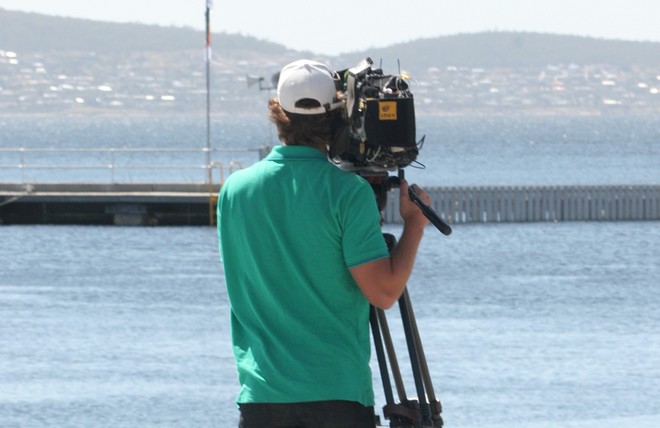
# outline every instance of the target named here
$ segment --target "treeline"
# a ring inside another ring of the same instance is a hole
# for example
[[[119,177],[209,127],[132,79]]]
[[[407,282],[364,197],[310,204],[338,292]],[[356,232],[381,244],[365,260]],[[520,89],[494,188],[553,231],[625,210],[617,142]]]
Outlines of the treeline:
[[[660,67],[660,42],[637,42],[535,33],[488,32],[421,39],[363,52],[354,52],[338,56],[341,63],[351,64],[367,56],[374,58],[398,58],[407,69],[425,69],[432,66],[485,67],[534,67],[552,64],[611,64],[619,67],[636,66]],[[189,28],[157,26],[131,23],[121,24],[11,11],[0,9],[0,49],[28,52],[76,51],[113,52],[148,51],[154,52],[201,49],[204,43],[204,32]],[[220,55],[236,58],[260,55],[275,59],[295,52],[282,45],[243,35],[220,33],[215,35],[214,51]]]
[[[660,66],[660,42],[637,42],[551,34],[504,32],[486,32],[424,39],[398,44],[382,49],[373,50],[372,55],[387,58],[397,57],[405,64],[413,63],[422,69],[432,66],[496,67],[542,67],[550,64],[559,65],[575,64],[579,65],[594,64],[607,64],[620,67],[633,66],[642,66],[655,67]]]
[[[205,34],[201,31],[184,27],[168,27],[131,23],[114,23],[72,18],[50,16],[41,14],[10,11],[0,8],[0,49],[30,52],[75,51],[105,53],[128,52],[154,52],[192,50],[203,48],[205,44]],[[223,43],[216,43],[214,48],[225,53],[244,51],[255,53],[263,52],[272,55],[282,54],[288,51],[284,46],[247,36],[222,33],[216,36]]]

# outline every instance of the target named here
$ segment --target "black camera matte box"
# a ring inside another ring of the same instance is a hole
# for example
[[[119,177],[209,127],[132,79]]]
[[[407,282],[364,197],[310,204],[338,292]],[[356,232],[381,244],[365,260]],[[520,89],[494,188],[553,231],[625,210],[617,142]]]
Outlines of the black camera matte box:
[[[416,146],[416,134],[414,106],[413,97],[406,98],[388,98],[367,100],[366,105],[364,121],[365,130],[368,144],[373,145],[379,145],[385,147],[402,147],[407,148]]]

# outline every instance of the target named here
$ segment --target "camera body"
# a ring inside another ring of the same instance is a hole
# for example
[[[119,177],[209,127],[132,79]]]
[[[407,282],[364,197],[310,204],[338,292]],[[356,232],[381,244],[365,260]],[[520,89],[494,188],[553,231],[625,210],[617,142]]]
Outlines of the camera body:
[[[353,67],[339,72],[341,79],[340,84],[344,92],[346,105],[342,118],[342,124],[336,129],[330,155],[342,168],[356,170],[370,169],[375,170],[396,170],[407,166],[415,160],[418,154],[413,96],[406,81],[400,76],[386,75],[379,69],[372,69],[373,62],[369,57]]]

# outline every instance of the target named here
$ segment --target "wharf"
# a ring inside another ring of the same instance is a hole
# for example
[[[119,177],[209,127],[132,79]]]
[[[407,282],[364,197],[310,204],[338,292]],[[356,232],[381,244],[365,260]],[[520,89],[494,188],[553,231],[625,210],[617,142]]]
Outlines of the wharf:
[[[210,225],[214,220],[214,207],[218,191],[207,184],[87,184],[0,184],[0,224],[62,224],[117,225]]]
[[[218,189],[205,184],[0,184],[0,224],[86,224],[109,225],[212,225],[215,221],[215,207]],[[431,198],[431,206],[450,224],[464,223],[590,221],[660,221],[660,185],[611,185],[607,186],[495,186],[425,187]],[[384,213],[385,223],[399,223],[397,190],[390,193]]]

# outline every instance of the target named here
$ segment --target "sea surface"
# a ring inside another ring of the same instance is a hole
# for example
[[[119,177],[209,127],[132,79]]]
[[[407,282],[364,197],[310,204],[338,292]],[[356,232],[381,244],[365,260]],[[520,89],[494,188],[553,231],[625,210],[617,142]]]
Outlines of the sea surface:
[[[430,186],[451,185],[549,185],[660,184],[660,116],[560,116],[538,117],[521,116],[453,117],[422,116],[417,119],[417,140],[425,139],[416,163],[406,168],[406,176],[419,184]],[[205,182],[207,178],[205,149],[207,145],[206,118],[202,116],[0,116],[0,182]],[[222,166],[225,178],[230,170],[251,164],[259,159],[258,148],[279,144],[275,131],[265,116],[213,116],[210,129],[211,160]],[[220,182],[219,167],[214,169],[214,180]],[[56,151],[30,151],[52,148]]]
[[[409,289],[436,392],[443,405],[445,426],[460,428],[657,428],[660,420],[660,222],[547,223],[455,225],[449,238],[430,226],[422,243]],[[0,428],[236,427],[238,413],[233,402],[238,388],[229,340],[229,309],[213,227],[0,226]],[[660,184],[660,119],[651,117],[418,117],[418,136],[427,135],[418,159],[427,169],[405,168],[408,179],[423,185]],[[63,172],[54,164],[108,163],[105,153],[1,151],[8,148],[203,148],[206,143],[205,117],[9,117],[0,117],[0,165],[37,164],[42,168],[0,168],[0,182],[82,181],[117,182],[204,181],[205,173],[195,169],[105,169],[81,168]],[[215,152],[213,158],[227,166],[232,159],[247,165],[257,159],[256,148],[277,143],[265,118],[213,117],[213,147],[245,152]],[[114,159],[117,164],[203,164],[205,154],[145,151],[136,158]],[[396,308],[387,312],[410,396],[414,395]],[[385,403],[376,360],[372,364],[378,410]],[[383,231],[399,235],[401,227],[389,224]]]
[[[624,222],[620,223],[566,223],[458,225],[448,238],[429,227],[420,248],[417,265],[408,287],[435,388],[447,427],[551,427],[648,428],[660,426],[660,258],[660,222]],[[233,403],[238,387],[230,347],[228,302],[213,227],[150,228],[69,226],[0,226],[0,426],[25,428],[112,427],[229,427],[237,425],[238,413]],[[387,312],[410,396],[415,396],[396,308]],[[378,410],[385,403],[376,362],[372,362]],[[384,230],[399,235],[400,228],[392,225]]]

